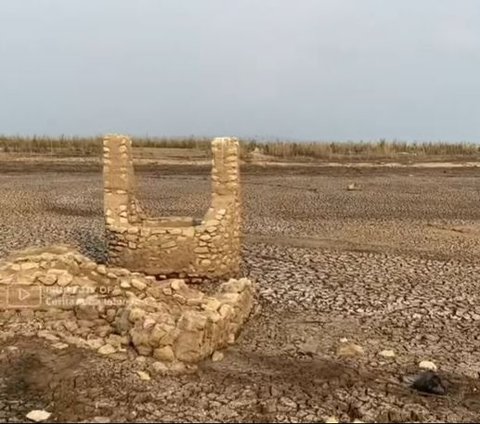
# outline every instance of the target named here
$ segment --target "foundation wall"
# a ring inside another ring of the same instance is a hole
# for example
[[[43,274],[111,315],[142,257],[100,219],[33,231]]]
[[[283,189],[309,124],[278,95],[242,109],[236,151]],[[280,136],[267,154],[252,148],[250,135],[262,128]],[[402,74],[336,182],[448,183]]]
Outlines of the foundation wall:
[[[14,254],[0,262],[0,327],[13,335],[37,335],[61,346],[70,345],[97,350],[100,354],[116,356],[123,359],[132,358],[141,355],[163,363],[163,370],[184,371],[185,367],[207,358],[217,350],[232,344],[250,313],[253,301],[253,285],[248,279],[232,279],[221,284],[216,294],[208,295],[188,285],[182,279],[157,280],[153,277],[123,269],[95,263],[67,246],[53,246],[49,248],[34,248]]]

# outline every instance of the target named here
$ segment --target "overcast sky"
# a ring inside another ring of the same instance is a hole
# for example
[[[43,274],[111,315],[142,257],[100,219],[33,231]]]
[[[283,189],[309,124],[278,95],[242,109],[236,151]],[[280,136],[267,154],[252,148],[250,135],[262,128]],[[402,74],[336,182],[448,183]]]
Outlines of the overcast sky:
[[[179,136],[190,135],[206,136],[225,135],[306,140],[347,140],[376,139],[480,141],[480,0],[0,0],[0,134],[93,135],[109,132],[121,132],[133,135]]]

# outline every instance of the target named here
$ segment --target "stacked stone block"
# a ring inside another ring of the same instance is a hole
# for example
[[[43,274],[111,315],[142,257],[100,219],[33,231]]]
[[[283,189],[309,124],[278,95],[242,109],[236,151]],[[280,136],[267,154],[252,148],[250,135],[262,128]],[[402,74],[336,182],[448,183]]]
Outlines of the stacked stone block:
[[[191,217],[175,217],[153,218],[145,216],[136,198],[133,165],[131,140],[125,136],[111,135],[104,138],[104,204],[110,263],[154,276],[165,276],[180,275],[192,278],[204,277],[216,279],[233,277],[238,274],[240,262],[240,236],[241,216],[239,170],[239,144],[236,138],[215,138],[212,143],[212,191],[211,204],[203,219],[197,224]]]
[[[97,264],[67,246],[57,246],[52,248],[32,249],[15,254],[0,262],[0,327],[17,335],[35,335],[45,338],[56,345],[66,344],[95,350],[104,355],[130,354],[145,356],[164,365],[165,370],[180,370],[208,357],[217,350],[233,342],[252,309],[253,287],[248,279],[232,279],[222,284],[215,295],[209,295],[190,287],[182,279],[157,280],[153,277],[129,271],[125,269]]]

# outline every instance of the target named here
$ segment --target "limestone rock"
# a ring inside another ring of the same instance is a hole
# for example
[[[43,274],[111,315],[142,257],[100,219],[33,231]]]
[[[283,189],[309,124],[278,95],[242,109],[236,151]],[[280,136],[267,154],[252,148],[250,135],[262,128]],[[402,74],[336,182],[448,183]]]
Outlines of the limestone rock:
[[[146,314],[144,310],[140,308],[134,308],[130,311],[129,316],[129,321],[133,323],[142,319],[143,319]]]
[[[200,330],[204,329],[207,322],[206,316],[202,313],[191,310],[186,310],[183,314],[179,321],[178,326],[180,329],[188,331]]]
[[[39,264],[35,262],[24,262],[26,263],[22,263],[20,267],[23,270],[28,270],[37,269],[39,268]]]
[[[131,280],[131,285],[138,290],[143,291],[147,286],[147,284],[140,280],[135,278]]]
[[[353,343],[349,343],[347,344],[343,344],[339,347],[337,351],[337,355],[341,357],[353,357],[360,356],[364,354],[364,349],[360,346]]]
[[[384,350],[380,352],[379,351],[379,355],[385,358],[395,358],[396,356],[395,352],[392,350]]]
[[[104,325],[97,327],[95,330],[95,334],[102,338],[104,338],[108,336],[112,331],[112,329],[110,325]]]
[[[99,416],[98,417],[94,417],[92,421],[93,423],[106,424],[110,423],[111,421],[111,419],[107,417],[103,417]]]
[[[131,284],[126,280],[122,280],[120,283],[120,287],[124,289],[128,289],[131,288]]]
[[[243,278],[238,280],[232,279],[222,285],[221,290],[221,291],[235,293],[240,293],[244,291],[247,285],[248,283],[249,285],[249,280]]]
[[[52,345],[52,347],[59,350],[63,350],[68,348],[69,346],[68,344],[59,342],[60,343],[56,343]]]
[[[431,361],[424,360],[419,363],[419,368],[432,371],[437,371],[438,368],[437,368],[436,364]]]
[[[37,336],[45,339],[46,340],[54,342],[58,342],[60,339],[56,336],[46,330],[42,330],[37,333]]]
[[[154,327],[156,323],[156,321],[154,319],[150,318],[147,317],[144,321],[143,324],[143,328],[146,329],[150,329]]]
[[[171,281],[171,288],[176,291],[180,291],[179,290],[188,288],[184,281],[184,280],[179,279],[175,279]]]
[[[142,381],[150,381],[151,379],[150,375],[147,373],[143,371],[137,371],[138,376],[139,376]]]
[[[42,284],[49,286],[54,285],[57,281],[57,275],[53,274],[45,274],[47,275],[40,276],[39,279]]]
[[[170,362],[174,361],[175,357],[173,350],[171,346],[165,346],[161,348],[159,348],[154,350],[153,354],[154,358],[160,360],[158,361]]]
[[[48,420],[51,416],[52,414],[44,410],[31,410],[26,416],[26,418],[34,422],[42,422]]]
[[[57,280],[57,284],[62,287],[64,287],[70,284],[73,280],[73,276],[70,274],[66,272],[58,276]]]
[[[102,275],[106,275],[107,273],[107,271],[105,265],[98,265],[96,269],[98,273]]]
[[[210,298],[207,302],[202,305],[202,308],[209,311],[217,311],[220,307],[222,305],[221,302],[214,298]]]
[[[151,347],[147,345],[136,345],[135,347],[137,351],[140,355],[147,356],[153,355],[152,354],[152,347]]]
[[[112,354],[116,352],[116,349],[112,346],[109,344],[105,344],[105,345],[101,347],[98,349],[98,353],[102,354],[103,355],[108,355]]]
[[[181,332],[177,339],[175,343],[175,356],[178,360],[190,363],[197,362],[201,357],[203,336],[203,332],[199,331],[185,331],[187,330]]]
[[[223,360],[224,358],[224,354],[222,352],[218,351],[217,351],[213,353],[212,358],[211,358],[213,362],[219,362]]]
[[[87,342],[88,346],[95,350],[98,350],[104,346],[105,344],[103,340],[99,338],[95,339],[91,339],[87,340]]]

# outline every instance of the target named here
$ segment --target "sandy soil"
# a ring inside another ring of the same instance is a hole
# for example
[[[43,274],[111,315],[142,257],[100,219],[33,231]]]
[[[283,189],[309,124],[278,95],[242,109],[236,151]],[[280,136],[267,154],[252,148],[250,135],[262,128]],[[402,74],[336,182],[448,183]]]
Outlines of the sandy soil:
[[[480,366],[476,357],[480,343],[480,297],[478,292],[480,244],[479,172],[477,167],[299,167],[291,165],[279,167],[246,165],[243,170],[245,213],[244,273],[258,282],[257,308],[235,345],[227,350],[223,362],[204,362],[195,375],[176,377],[153,377],[151,381],[141,381],[135,371],[136,363],[113,361],[73,348],[59,352],[37,339],[20,339],[0,331],[0,420],[21,421],[31,409],[45,409],[53,413],[52,420],[83,421],[191,421],[318,422],[334,416],[343,421],[478,421],[480,417]],[[0,161],[0,256],[22,247],[67,241],[98,261],[104,261],[101,172],[98,163],[18,163]],[[138,170],[140,197],[152,214],[175,214],[201,216],[208,204],[209,188],[208,167],[198,164],[193,166],[141,164]],[[418,371],[419,360],[434,360],[449,392],[445,397],[422,396],[405,387],[401,377]],[[337,354],[344,338],[363,347],[365,353],[348,359]],[[394,349],[396,357],[389,360],[378,355],[383,349]],[[347,191],[348,184],[358,184],[359,190]]]

